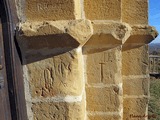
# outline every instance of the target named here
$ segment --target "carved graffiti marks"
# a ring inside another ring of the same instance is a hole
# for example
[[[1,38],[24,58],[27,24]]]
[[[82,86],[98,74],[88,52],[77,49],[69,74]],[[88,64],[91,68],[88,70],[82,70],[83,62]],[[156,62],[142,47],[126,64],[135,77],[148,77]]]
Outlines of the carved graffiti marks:
[[[121,55],[120,50],[115,48],[116,49],[110,50],[106,50],[108,51],[93,54],[89,54],[87,57],[87,80],[88,84],[105,83],[103,84],[108,83],[113,84],[118,82],[120,78],[121,74],[121,61],[120,57]],[[100,72],[97,72],[98,71]]]
[[[101,75],[100,73],[101,78],[100,76],[100,82],[104,83],[103,82],[104,76],[103,70],[104,70],[103,66],[104,67],[103,65],[106,63],[99,63],[101,67],[101,73],[100,71]]]
[[[40,61],[27,65],[28,66],[29,76],[30,81],[29,81],[33,97],[44,97],[60,95],[67,95],[65,94],[72,95],[77,95],[81,94],[82,87],[82,83],[81,76],[79,68],[79,61],[77,53],[73,50],[71,52],[56,56],[52,58],[47,59]]]
[[[72,73],[71,74],[72,70],[72,64],[70,62],[57,58],[59,59],[54,60],[54,66],[53,71],[54,69],[54,75],[56,79],[60,81],[59,86],[64,85],[62,86],[67,87],[67,81],[70,76]]]
[[[100,82],[102,82],[103,84],[104,80],[104,67],[106,59],[105,61],[106,56],[105,58],[105,51],[103,54],[102,61],[104,56],[104,61],[103,61],[99,63],[100,65]]]
[[[44,70],[44,76],[45,84],[45,88],[52,88],[52,87],[54,83],[54,76],[52,75],[53,73],[51,72],[53,72],[52,68],[47,68],[49,69]]]
[[[63,5],[67,4],[67,1],[55,1],[53,5],[50,1],[50,3],[38,3],[36,4],[38,12],[43,11],[49,11],[56,10],[57,6],[61,6],[61,9]]]
[[[58,20],[71,19],[75,19],[75,14],[74,16],[75,9],[74,0],[27,0],[26,2],[27,6],[24,13],[25,13],[26,17],[26,19],[31,20],[37,20],[35,21],[42,20]]]

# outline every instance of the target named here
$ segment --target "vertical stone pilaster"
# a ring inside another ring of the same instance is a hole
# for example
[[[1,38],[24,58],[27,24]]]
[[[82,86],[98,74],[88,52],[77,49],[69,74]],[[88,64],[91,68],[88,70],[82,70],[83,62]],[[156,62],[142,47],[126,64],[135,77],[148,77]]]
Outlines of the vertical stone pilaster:
[[[130,37],[125,42],[122,47],[122,65],[123,85],[123,89],[124,93],[123,94],[124,98],[124,102],[123,106],[124,112],[123,111],[124,120],[131,119],[135,119],[134,116],[145,116],[141,118],[143,119],[146,120],[149,118],[145,117],[146,114],[147,117],[148,113],[148,109],[149,93],[149,63],[148,49],[148,45],[145,45],[145,43],[147,43],[151,40],[153,40],[150,38],[154,38],[154,34],[152,28],[148,26],[142,26],[136,25],[138,26],[132,26],[132,29]]]
[[[139,116],[148,115],[147,108],[148,108],[149,86],[149,80],[148,61],[148,47],[144,45],[145,46],[130,49],[124,50],[123,49],[122,56],[122,68],[123,78],[124,104],[123,109],[124,107],[124,120],[131,119],[135,119],[134,116]],[[141,119],[145,120],[148,118],[144,117]]]
[[[121,72],[122,68],[122,51],[121,46],[123,42],[127,39],[128,35],[130,32],[130,28],[124,24],[123,24],[116,22],[92,22],[93,28],[93,34],[83,47],[83,52],[85,56],[85,61],[86,73],[85,71],[86,79],[86,104],[87,114],[88,120],[99,119],[105,119],[122,120],[123,118],[123,101],[122,76]],[[110,29],[110,31],[107,30]],[[122,32],[117,32],[120,31]]]
[[[123,84],[123,88],[124,94],[123,92],[124,100],[124,107],[123,105],[124,110],[123,114],[124,118],[123,117],[124,120],[131,119],[136,119],[147,120],[148,118],[144,116],[146,115],[147,117],[148,113],[149,89],[149,80],[148,59],[148,48],[146,44],[147,44],[157,35],[153,32],[154,30],[148,26],[148,0],[123,0],[122,3],[122,21],[127,23],[131,25],[132,27],[132,31],[130,36],[127,40],[123,45],[122,50],[123,48],[122,55],[122,64]],[[135,116],[143,116],[140,118],[135,118]]]

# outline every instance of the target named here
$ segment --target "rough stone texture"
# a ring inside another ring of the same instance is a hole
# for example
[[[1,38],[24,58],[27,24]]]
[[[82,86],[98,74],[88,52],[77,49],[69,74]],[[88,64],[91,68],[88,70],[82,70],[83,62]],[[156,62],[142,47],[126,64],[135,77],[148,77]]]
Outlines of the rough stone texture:
[[[123,47],[122,56],[122,75],[124,75],[123,78],[123,92],[126,98],[123,99],[123,119],[126,120],[131,120],[129,119],[138,120],[147,120],[147,116],[148,98],[147,98],[149,94],[149,78],[147,78],[148,73],[149,75],[148,66],[148,45],[146,45],[139,47],[132,46],[129,47],[124,45]],[[146,98],[142,97],[145,96],[146,96]],[[133,43],[130,41],[131,43],[129,44]]]
[[[53,35],[53,37],[58,34],[59,35],[67,34],[74,38],[75,40],[81,44],[84,42],[85,43],[91,35],[92,33],[92,28],[91,21],[87,20],[79,19],[81,20],[69,20],[53,21],[31,22],[27,22],[20,24],[18,33],[18,37],[27,37],[40,36]],[[71,43],[70,45],[72,45]]]
[[[76,51],[75,52],[74,50],[67,53],[44,60],[40,61],[30,64],[27,65],[30,82],[30,90],[33,98],[34,97],[45,97],[61,95],[80,95],[82,92],[82,74],[81,70],[83,66],[81,64],[81,60],[79,57],[79,56]]]
[[[149,94],[149,78],[143,78],[145,79],[140,78],[138,79],[123,79],[123,91],[124,95],[144,95],[148,96]]]
[[[107,50],[107,49],[111,49],[118,46],[122,45],[128,38],[130,36],[131,28],[128,24],[110,21],[106,22],[107,21],[94,21],[93,23],[92,21],[93,29],[93,34],[86,43],[83,47],[83,53],[86,54],[95,53]]]
[[[130,24],[148,24],[148,10],[147,12],[148,6],[148,0],[122,0],[122,21],[125,22],[129,23]]]
[[[80,19],[81,17],[81,11],[80,4],[80,0],[26,0],[25,3],[24,15],[26,20],[29,21],[36,21],[53,20],[51,21],[58,20],[63,20]]]
[[[130,115],[139,116],[148,115],[146,114],[148,105],[148,99],[146,98],[136,98],[138,99],[130,98],[126,98],[123,103],[124,105],[124,107],[123,118],[124,116],[123,120],[133,120],[131,119],[136,120],[145,120],[148,118],[144,117],[142,117],[138,118],[140,117],[136,118],[138,117],[135,118]]]
[[[145,45],[152,41],[157,35],[155,29],[147,25],[148,21],[147,14],[148,5],[147,0],[24,0],[17,0],[17,8],[19,15],[20,22],[16,37],[17,39],[18,46],[22,55],[23,64],[27,66],[28,71],[25,74],[28,86],[25,86],[28,93],[27,94],[30,98],[26,98],[28,108],[32,111],[35,120],[84,120],[86,118],[90,120],[123,120],[131,120],[130,115],[143,115],[147,113],[148,95],[148,79],[142,79],[142,77],[148,75],[148,49]],[[76,101],[81,101],[81,97],[85,92],[86,104],[78,102],[74,103]],[[141,79],[138,78],[140,75]]]
[[[123,50],[122,55],[122,74],[126,76],[129,75],[144,75],[149,74],[148,65],[148,46],[147,45],[145,46],[140,47],[136,48],[135,48],[128,50]]]
[[[131,30],[129,38],[126,40],[125,41],[123,45],[123,49],[129,49],[137,47],[144,46],[144,45],[150,43],[154,38],[155,40],[155,36],[156,38],[158,34],[154,27],[153,27],[146,25],[131,25],[131,29],[133,30]]]
[[[34,22],[28,22],[21,24],[17,33],[17,40],[21,50],[24,64],[33,62],[38,61],[47,57],[51,57],[59,54],[67,52],[84,44],[85,44],[90,37],[92,33],[92,29],[91,22],[87,20],[76,20],[78,21],[72,20],[74,21],[60,21]]]
[[[94,115],[92,116],[88,116],[88,119],[86,120],[122,120],[121,116],[117,115]]]
[[[40,102],[42,103],[34,103],[32,107],[32,108],[34,115],[34,120],[83,120],[84,118],[84,110],[81,103],[57,103],[59,102],[55,103],[46,103]]]
[[[85,15],[87,19],[96,20],[113,20],[120,21],[121,17],[121,0],[97,0],[99,1],[95,0],[84,0],[84,7]]]
[[[122,103],[122,96],[120,96],[121,93],[119,87],[114,87],[115,86],[111,87],[101,87],[103,88],[97,87],[98,88],[94,87],[86,87],[86,93],[87,97],[86,95],[87,109],[88,111],[97,112],[95,111],[104,112],[117,112],[121,110],[120,106]]]
[[[116,47],[116,48],[102,52],[87,55],[86,62],[86,70],[87,80],[87,84],[96,84],[100,83],[109,84],[117,84],[122,82],[121,79],[121,71],[122,67],[121,60],[122,55],[121,54],[121,47]]]

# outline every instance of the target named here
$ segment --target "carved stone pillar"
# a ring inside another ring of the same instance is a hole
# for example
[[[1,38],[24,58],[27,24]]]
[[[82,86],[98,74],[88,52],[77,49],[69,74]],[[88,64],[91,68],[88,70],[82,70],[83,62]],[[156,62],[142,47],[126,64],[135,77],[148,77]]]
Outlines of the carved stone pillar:
[[[123,85],[123,119],[125,120],[136,119],[147,120],[148,111],[149,91],[149,62],[148,49],[148,45],[145,45],[150,42],[157,36],[157,32],[155,32],[154,28],[148,26],[148,0],[122,0],[122,21],[127,23],[131,25],[132,30],[130,34],[130,36],[127,40],[122,46],[122,65]],[[136,117],[139,116],[138,118]]]

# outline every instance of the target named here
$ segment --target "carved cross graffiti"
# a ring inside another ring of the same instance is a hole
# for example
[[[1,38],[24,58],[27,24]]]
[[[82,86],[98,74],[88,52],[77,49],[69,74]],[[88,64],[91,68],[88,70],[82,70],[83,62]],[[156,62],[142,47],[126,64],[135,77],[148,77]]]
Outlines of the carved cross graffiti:
[[[103,57],[104,57],[102,61],[104,61],[99,63],[100,65],[100,82],[103,83],[104,81],[104,68],[106,57],[105,59],[105,54],[104,52]]]
[[[98,64],[100,64],[100,82],[102,82],[103,84],[104,80],[104,71],[103,73],[104,65],[106,63],[103,62]]]

